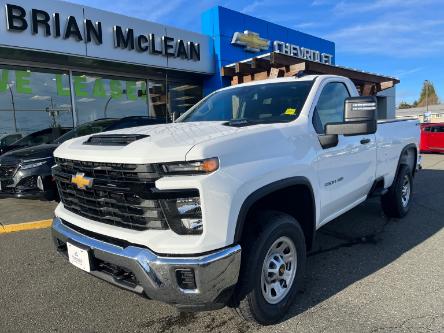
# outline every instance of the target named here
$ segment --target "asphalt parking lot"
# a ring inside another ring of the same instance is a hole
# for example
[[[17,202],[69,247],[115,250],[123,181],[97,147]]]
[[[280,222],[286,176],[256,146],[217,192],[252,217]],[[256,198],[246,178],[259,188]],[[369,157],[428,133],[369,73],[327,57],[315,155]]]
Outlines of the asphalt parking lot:
[[[49,229],[0,234],[0,332],[112,332],[117,331],[140,332],[362,332],[444,332],[444,155],[424,155],[423,168],[415,180],[413,205],[408,216],[401,220],[384,218],[377,199],[372,199],[349,212],[320,230],[314,251],[309,256],[304,289],[298,296],[285,321],[275,326],[258,328],[242,322],[228,309],[205,313],[189,314],[179,313],[170,306],[147,300],[102,282],[75,268],[56,254],[52,247]],[[55,203],[9,199],[0,199],[0,225],[51,218]]]

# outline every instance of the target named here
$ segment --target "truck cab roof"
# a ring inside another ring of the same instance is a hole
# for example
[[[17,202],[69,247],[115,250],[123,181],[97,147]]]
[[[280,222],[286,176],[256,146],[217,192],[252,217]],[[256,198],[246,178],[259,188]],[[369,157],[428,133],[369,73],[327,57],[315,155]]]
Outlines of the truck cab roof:
[[[341,76],[334,75],[330,75],[324,74],[326,75],[305,75],[300,77],[294,76],[260,80],[248,82],[230,86],[219,90],[219,91],[224,90],[232,89],[238,87],[249,86],[269,84],[278,83],[288,82],[292,82],[313,81],[317,79],[324,79],[335,78],[343,80],[348,78]]]

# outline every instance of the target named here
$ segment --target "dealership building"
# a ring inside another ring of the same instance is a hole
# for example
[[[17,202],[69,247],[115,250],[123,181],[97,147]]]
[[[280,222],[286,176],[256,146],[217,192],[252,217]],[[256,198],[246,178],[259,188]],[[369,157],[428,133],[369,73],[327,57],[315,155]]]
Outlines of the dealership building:
[[[1,0],[0,23],[0,133],[19,132],[29,132],[45,128],[59,126],[71,127],[99,118],[145,115],[169,119],[176,117],[209,93],[221,87],[244,81],[259,73],[261,65],[270,77],[274,72],[270,68],[276,60],[276,54],[286,56],[283,66],[289,70],[295,66],[302,69],[321,72],[328,68],[341,75],[346,69],[335,65],[336,56],[334,42],[297,31],[247,15],[221,7],[212,8],[202,14],[202,32],[198,33],[84,6],[53,0],[30,1],[26,0]],[[388,111],[381,113],[381,117],[390,117],[395,109],[395,79],[362,72],[354,72],[357,84],[362,83],[361,91],[379,93],[379,97]]]

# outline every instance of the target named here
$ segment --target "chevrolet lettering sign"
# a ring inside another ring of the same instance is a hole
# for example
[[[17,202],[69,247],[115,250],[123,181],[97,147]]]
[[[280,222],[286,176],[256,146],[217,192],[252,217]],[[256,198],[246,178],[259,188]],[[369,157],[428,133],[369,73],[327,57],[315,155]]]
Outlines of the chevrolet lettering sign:
[[[317,50],[311,49],[297,45],[275,40],[273,43],[273,51],[276,52],[299,58],[331,65],[333,64],[333,55],[328,53],[322,53]],[[243,46],[246,51],[253,52],[269,51],[271,45],[271,41],[262,37],[257,33],[247,30],[243,32],[235,32],[232,39],[231,44],[236,45]]]
[[[235,32],[232,39],[231,43],[235,45],[239,45],[245,47],[245,50],[251,52],[256,52],[265,51],[270,48],[270,40],[265,39],[260,37],[259,34],[251,31],[244,31],[243,33],[239,32]]]
[[[78,189],[82,189],[91,188],[93,183],[93,178],[85,177],[84,173],[77,173],[74,177],[74,174],[71,179],[71,183],[75,184],[78,188]]]

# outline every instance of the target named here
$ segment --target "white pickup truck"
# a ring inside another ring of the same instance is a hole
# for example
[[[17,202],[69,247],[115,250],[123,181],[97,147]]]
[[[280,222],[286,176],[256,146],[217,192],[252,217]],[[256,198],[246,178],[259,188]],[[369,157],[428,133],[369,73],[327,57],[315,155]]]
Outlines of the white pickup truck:
[[[418,165],[419,124],[417,120],[389,121],[377,122],[375,98],[360,97],[354,85],[348,78],[328,75],[258,81],[225,88],[210,94],[172,124],[139,127],[73,139],[64,143],[55,151],[56,165],[53,170],[61,200],[56,210],[52,229],[55,246],[72,264],[106,281],[149,298],[175,305],[182,311],[199,311],[231,306],[245,318],[263,324],[275,323],[284,316],[303,280],[307,251],[312,247],[317,229],[374,195],[381,196],[382,209],[388,217],[402,217],[408,212],[412,198],[413,179]]]

